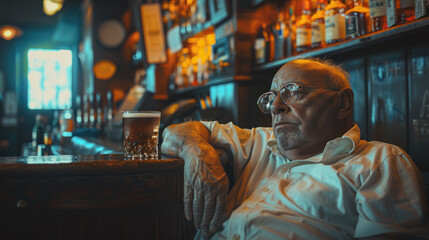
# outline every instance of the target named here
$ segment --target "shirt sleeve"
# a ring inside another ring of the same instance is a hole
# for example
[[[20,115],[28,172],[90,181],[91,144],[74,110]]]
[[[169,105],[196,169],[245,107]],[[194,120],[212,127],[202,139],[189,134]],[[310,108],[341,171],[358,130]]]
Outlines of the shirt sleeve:
[[[216,148],[221,148],[225,150],[230,154],[233,162],[234,174],[234,178],[238,179],[246,165],[252,153],[254,140],[254,132],[249,129],[242,129],[232,124],[231,122],[227,124],[220,124],[215,121],[210,122],[202,121],[202,123],[211,131],[209,140],[211,145]]]
[[[355,238],[372,236],[387,233],[398,233],[414,235],[422,237],[429,237],[428,212],[423,182],[419,171],[412,161],[406,153],[395,155],[389,155],[384,159],[371,171],[358,190],[356,197],[356,201],[358,214],[357,225],[355,233]]]

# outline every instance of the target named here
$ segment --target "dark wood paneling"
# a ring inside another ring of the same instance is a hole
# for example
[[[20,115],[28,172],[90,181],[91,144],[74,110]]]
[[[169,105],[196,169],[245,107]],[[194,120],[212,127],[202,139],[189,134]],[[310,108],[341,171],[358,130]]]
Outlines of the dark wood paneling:
[[[368,57],[368,75],[369,113],[369,139],[382,141],[394,144],[407,151],[407,97],[405,51],[397,51],[395,52],[382,53]]]
[[[350,76],[350,82],[352,89],[354,93],[354,110],[353,108],[354,122],[358,125],[361,130],[361,138],[366,140],[368,135],[367,132],[367,90],[366,85],[365,62],[365,58],[360,58],[358,59],[350,60],[343,63],[344,68],[349,72]]]
[[[65,213],[58,216],[53,217],[57,219],[58,217],[57,224],[59,224],[59,233],[57,237],[58,238],[59,236],[61,240],[67,240],[82,239],[84,235],[85,226],[83,225],[84,221],[84,215],[79,213]],[[52,217],[47,217],[41,218],[39,215],[36,220],[41,221],[39,220],[43,219],[43,222],[52,218]],[[44,232],[48,234],[49,231]]]
[[[429,171],[429,47],[418,47],[412,50],[408,61],[409,67],[409,138],[409,146],[408,151],[416,164],[422,169]]]

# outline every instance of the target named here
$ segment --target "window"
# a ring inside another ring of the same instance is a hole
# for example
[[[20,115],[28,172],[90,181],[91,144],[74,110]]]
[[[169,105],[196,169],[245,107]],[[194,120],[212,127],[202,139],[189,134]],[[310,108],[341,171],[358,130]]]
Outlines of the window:
[[[72,54],[71,50],[57,49],[29,49],[28,54],[28,100],[27,105],[29,109],[36,109],[51,110],[70,108],[72,105]]]

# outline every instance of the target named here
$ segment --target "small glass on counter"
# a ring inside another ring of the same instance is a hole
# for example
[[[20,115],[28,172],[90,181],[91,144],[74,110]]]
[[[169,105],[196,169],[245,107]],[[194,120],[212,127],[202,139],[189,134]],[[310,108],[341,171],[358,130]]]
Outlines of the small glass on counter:
[[[161,113],[158,111],[124,111],[122,114],[122,118],[124,138],[124,158],[129,160],[158,159],[158,140],[160,121]]]

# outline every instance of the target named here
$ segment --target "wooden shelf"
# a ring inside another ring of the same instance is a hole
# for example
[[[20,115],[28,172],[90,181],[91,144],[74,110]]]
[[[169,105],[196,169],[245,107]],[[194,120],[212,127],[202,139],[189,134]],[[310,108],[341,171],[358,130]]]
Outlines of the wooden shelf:
[[[181,35],[182,39],[182,41],[185,41],[190,38],[198,35],[206,31],[212,27],[212,25],[211,21],[207,21],[207,22],[194,25],[193,27],[192,25],[192,31],[188,33],[183,34]]]
[[[227,75],[214,77],[209,80],[206,84],[198,86],[185,87],[185,88],[178,89],[170,93],[172,95],[181,95],[193,92],[203,91],[201,90],[207,89],[212,86],[229,83],[232,82],[245,81],[249,81],[251,80],[251,76],[247,75],[234,75],[230,74],[232,75]]]
[[[414,32],[429,31],[429,17],[424,18],[407,24],[368,34],[355,39],[349,40],[335,44],[329,45],[328,47],[322,48],[317,49],[285,58],[265,64],[256,67],[255,71],[261,71],[268,70],[280,67],[284,64],[290,61],[297,59],[309,57],[313,57],[328,56],[336,54],[349,52],[354,50],[361,49],[377,44],[384,42],[391,41],[407,34]]]

